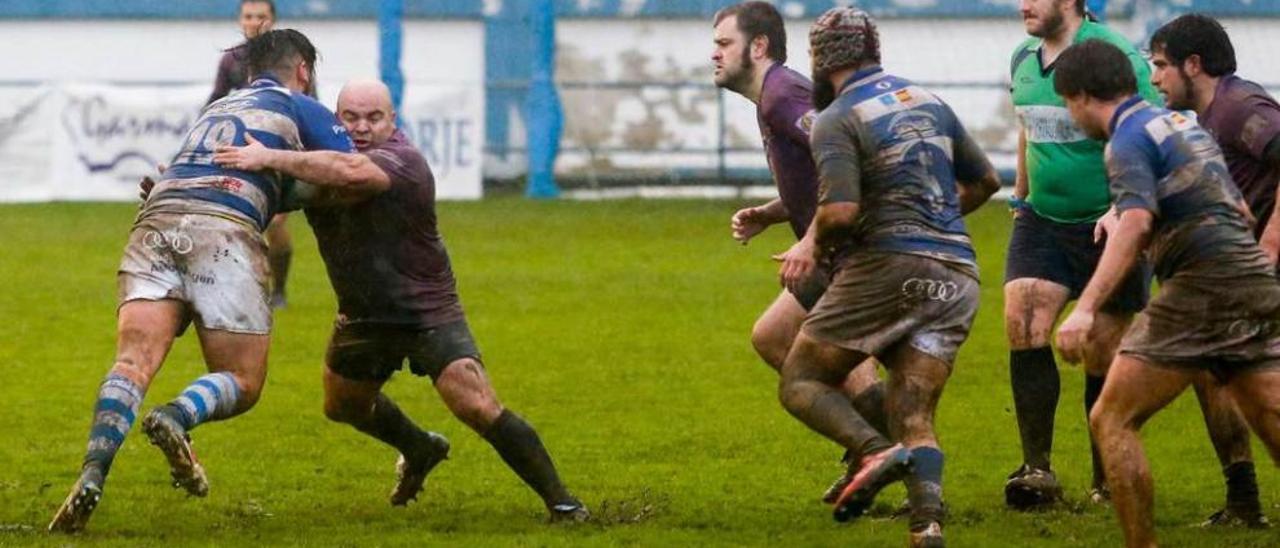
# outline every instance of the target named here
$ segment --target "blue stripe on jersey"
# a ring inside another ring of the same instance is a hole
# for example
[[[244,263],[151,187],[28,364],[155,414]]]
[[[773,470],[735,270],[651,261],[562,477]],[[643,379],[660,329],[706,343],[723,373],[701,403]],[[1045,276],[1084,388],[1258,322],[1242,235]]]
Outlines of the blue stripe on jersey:
[[[189,179],[207,177],[231,177],[243,180],[248,182],[260,190],[267,198],[268,207],[270,211],[266,212],[269,216],[275,213],[278,209],[278,188],[267,176],[260,173],[236,170],[209,165],[184,163],[171,166],[164,172],[164,177],[170,179]]]
[[[230,208],[244,214],[254,221],[260,230],[265,230],[267,224],[263,218],[261,213],[256,210],[251,203],[235,195],[208,188],[179,188],[164,191],[154,197],[175,197],[198,200],[216,203]]]

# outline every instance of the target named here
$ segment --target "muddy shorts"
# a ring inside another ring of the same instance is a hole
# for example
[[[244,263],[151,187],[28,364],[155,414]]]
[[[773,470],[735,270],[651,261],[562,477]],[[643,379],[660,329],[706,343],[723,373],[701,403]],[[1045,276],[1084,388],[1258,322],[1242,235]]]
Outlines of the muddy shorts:
[[[853,256],[841,262],[828,289],[807,317],[802,327],[804,333],[828,344],[878,357],[903,342],[919,351],[949,363],[953,362],[960,346],[966,339],[977,311],[979,292],[977,280],[942,261],[913,255],[889,253],[875,254],[868,253]]]
[[[811,311],[826,291],[831,281],[833,268],[829,263],[823,262],[816,265],[809,277],[796,289],[787,289],[806,312]]]
[[[359,381],[386,381],[408,361],[412,374],[437,379],[448,365],[462,358],[472,358],[480,362],[480,355],[465,319],[431,328],[374,323],[347,323],[340,319],[335,325],[326,356],[326,364],[330,370],[347,379]]]
[[[1121,342],[1119,351],[1155,364],[1208,369],[1221,379],[1244,369],[1280,366],[1280,283],[1270,276],[1257,276],[1231,282],[1192,280],[1176,277],[1161,283],[1160,291],[1143,312],[1138,314]]]
[[[189,319],[202,328],[248,334],[269,334],[273,322],[269,301],[269,269],[266,258],[266,246],[260,233],[247,225],[218,216],[193,214],[153,213],[135,223],[124,251],[117,278],[120,305],[135,300],[176,300],[186,303]]]

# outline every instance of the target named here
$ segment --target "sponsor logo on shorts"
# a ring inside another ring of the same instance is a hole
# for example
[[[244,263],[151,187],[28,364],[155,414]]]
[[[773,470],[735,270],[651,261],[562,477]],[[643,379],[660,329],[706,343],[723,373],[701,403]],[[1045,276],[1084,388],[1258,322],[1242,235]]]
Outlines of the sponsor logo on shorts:
[[[904,296],[912,299],[927,300],[948,303],[956,300],[960,295],[960,289],[957,283],[949,281],[919,278],[910,278],[903,283],[901,290]]]
[[[152,249],[163,249],[167,247],[179,254],[185,254],[193,250],[194,244],[190,236],[180,232],[160,232],[152,230],[144,234],[143,241],[146,246]]]

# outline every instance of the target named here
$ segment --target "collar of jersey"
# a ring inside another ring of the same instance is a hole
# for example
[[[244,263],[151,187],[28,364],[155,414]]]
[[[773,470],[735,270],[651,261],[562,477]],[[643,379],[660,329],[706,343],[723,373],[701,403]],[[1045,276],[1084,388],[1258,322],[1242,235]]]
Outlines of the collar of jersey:
[[[274,74],[267,72],[269,73],[264,73],[258,76],[250,83],[249,87],[255,88],[270,87],[283,87],[282,83]]]
[[[842,94],[848,88],[860,86],[867,83],[874,77],[883,74],[883,68],[878,65],[874,65],[857,71],[848,77],[841,85],[839,89]]]
[[[1113,136],[1121,119],[1126,117],[1132,111],[1137,111],[1139,106],[1143,107],[1147,106],[1145,100],[1139,95],[1135,94],[1120,104],[1116,109],[1109,123],[1109,131]]]

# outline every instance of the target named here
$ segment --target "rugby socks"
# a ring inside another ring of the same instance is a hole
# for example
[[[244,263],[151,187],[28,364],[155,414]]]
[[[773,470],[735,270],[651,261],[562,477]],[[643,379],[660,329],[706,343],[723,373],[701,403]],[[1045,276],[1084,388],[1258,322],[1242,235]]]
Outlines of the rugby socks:
[[[1098,399],[1103,387],[1105,376],[1085,375],[1084,403],[1086,414],[1086,425],[1094,404]],[[1105,472],[1096,441],[1093,436],[1090,428],[1090,441],[1093,470],[1093,487],[1100,487],[1105,485]]]
[[[878,382],[855,395],[851,400],[852,405],[862,418],[884,436],[889,436],[888,420],[885,405],[885,382]]]
[[[84,464],[84,469],[95,468],[100,475],[99,481],[104,480],[114,458],[136,418],[144,393],[143,389],[126,377],[113,373],[108,374],[100,386]]]
[[[1056,409],[1060,394],[1060,380],[1052,348],[1047,347],[1010,351],[1011,381],[1017,419],[1024,457],[1024,463],[1041,470],[1049,470]]]
[[[220,372],[205,375],[196,380],[181,393],[179,397],[165,405],[175,410],[174,417],[187,431],[205,422],[227,418],[235,415],[240,389],[231,373]]]
[[[1253,511],[1260,511],[1261,507],[1254,463],[1250,461],[1239,461],[1224,467],[1223,471],[1227,485],[1227,502],[1229,507]]]
[[[269,248],[268,253],[268,259],[273,281],[272,286],[272,293],[273,299],[277,299],[283,302],[291,262],[292,252],[292,247],[286,247],[278,246]]]
[[[419,442],[425,439],[424,432],[408,418],[386,394],[379,393],[374,402],[368,419],[362,423],[352,423],[356,429],[377,439],[399,450],[402,455],[413,456],[420,453]]]
[[[483,437],[492,445],[502,459],[522,480],[538,494],[549,508],[560,504],[579,504],[561,482],[553,462],[535,430],[519,416],[510,410],[504,410],[489,428],[483,433]]]
[[[940,449],[934,447],[920,446],[911,449],[912,473],[906,478],[906,483],[911,511],[911,529],[925,526],[932,522],[943,522],[945,515],[942,498],[942,480],[944,456]]]
[[[784,405],[791,414],[817,432],[835,441],[860,456],[871,455],[892,447],[893,443],[878,431],[855,410],[846,396],[824,384],[814,381],[794,381],[784,388]]]

